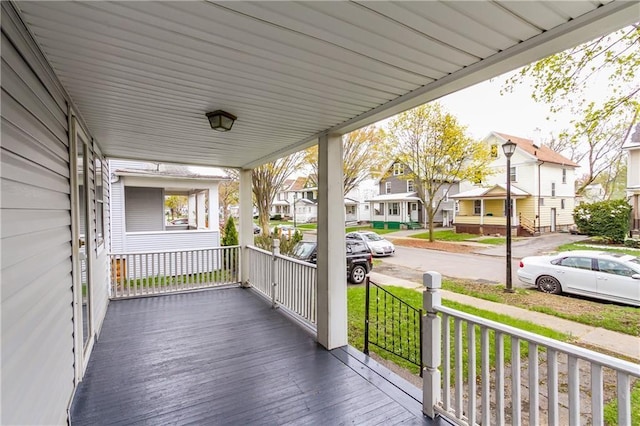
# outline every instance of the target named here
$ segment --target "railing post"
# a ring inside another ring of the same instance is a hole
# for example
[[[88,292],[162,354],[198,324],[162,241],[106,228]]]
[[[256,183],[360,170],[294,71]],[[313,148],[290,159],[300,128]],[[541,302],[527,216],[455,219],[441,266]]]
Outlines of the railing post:
[[[369,276],[366,277],[365,296],[365,319],[364,342],[364,354],[369,355],[369,310],[370,306],[369,302],[370,292],[370,280]]]
[[[272,244],[272,262],[273,260],[271,271],[271,281],[272,285],[271,292],[272,304],[272,308],[276,309],[278,307],[276,295],[277,279],[277,274],[276,267],[277,257],[280,253],[280,239],[274,238]]]
[[[433,271],[428,271],[423,276],[423,284],[426,288],[423,294],[423,306],[426,314],[422,319],[423,325],[422,329],[424,334],[422,337],[423,375],[423,413],[433,419],[436,414],[435,408],[440,401],[441,393],[441,374],[439,370],[441,359],[441,320],[437,313],[438,306],[441,306],[441,295],[440,290],[442,277],[440,273]]]

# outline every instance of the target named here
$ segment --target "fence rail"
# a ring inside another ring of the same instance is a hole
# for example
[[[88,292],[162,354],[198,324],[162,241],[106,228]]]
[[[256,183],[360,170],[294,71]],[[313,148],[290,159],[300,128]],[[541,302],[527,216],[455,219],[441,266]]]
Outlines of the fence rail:
[[[369,344],[373,345],[413,364],[420,368],[420,373],[422,377],[422,321],[423,311],[410,305],[377,284],[370,281],[368,276],[366,282],[365,311],[364,353],[369,355]]]
[[[238,246],[230,246],[189,250],[163,251],[111,254],[111,282],[112,298],[121,298],[163,294],[218,286],[239,282],[239,260],[240,252]]]
[[[271,299],[274,307],[282,306],[299,317],[306,322],[314,327],[317,325],[317,280],[316,265],[301,261],[279,254],[279,241],[275,240],[274,248],[272,252],[260,249],[252,246],[248,247],[249,275],[249,283],[257,290]]]
[[[590,422],[595,425],[603,425],[606,388],[605,383],[615,381],[616,393],[609,398],[617,400],[617,425],[631,425],[631,385],[640,378],[640,366],[635,364],[451,309],[441,305],[439,292],[441,276],[436,273],[427,273],[425,277],[424,307],[427,313],[424,327],[425,359],[424,413],[433,416],[437,411],[460,424],[559,424],[578,425]],[[588,404],[581,404],[587,398]]]

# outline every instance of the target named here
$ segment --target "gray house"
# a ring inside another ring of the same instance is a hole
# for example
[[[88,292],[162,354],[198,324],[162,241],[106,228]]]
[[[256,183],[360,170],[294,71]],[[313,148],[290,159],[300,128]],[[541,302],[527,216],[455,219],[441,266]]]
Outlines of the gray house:
[[[402,162],[395,160],[385,171],[378,182],[379,190],[379,195],[368,200],[371,205],[372,217],[372,227],[380,229],[398,229],[402,227],[414,228],[419,227],[427,227],[428,216],[421,200],[417,192],[417,188],[411,168]],[[453,220],[455,204],[453,200],[449,199],[449,195],[457,193],[459,185],[455,182],[443,184],[434,202],[441,201],[434,218],[434,223],[444,226],[450,226]]]
[[[358,421],[365,412],[370,420],[431,424],[437,409],[452,411],[441,403],[439,395],[454,395],[452,389],[440,389],[439,366],[433,360],[425,370],[425,391],[404,392],[396,375],[372,373],[372,360],[348,346],[342,155],[341,135],[637,21],[639,3],[574,1],[553,3],[477,2],[465,9],[442,2],[393,3],[317,2],[50,2],[2,1],[1,7],[1,252],[1,424],[177,423],[190,419],[195,422],[248,423],[257,419],[276,424],[285,407],[292,421],[321,422],[329,417],[337,423]],[[176,272],[176,257],[165,256],[160,264],[168,269],[124,281],[111,271],[110,232],[113,208],[105,159],[115,158],[240,169],[240,246],[186,257],[185,264],[214,265],[215,273]],[[289,296],[300,303],[278,310],[271,309],[271,265],[286,261],[253,247],[251,174],[254,167],[317,143],[319,153],[317,267],[296,264],[295,282],[280,291],[303,286],[309,291]],[[618,373],[626,379],[618,391],[621,424],[629,423],[629,372]],[[570,354],[569,364],[596,359],[601,363],[609,358],[584,351]],[[214,279],[225,290],[197,291]],[[311,325],[303,329],[290,316],[305,317]],[[580,407],[579,397],[569,398],[569,407]],[[348,400],[337,389],[351,389]]]

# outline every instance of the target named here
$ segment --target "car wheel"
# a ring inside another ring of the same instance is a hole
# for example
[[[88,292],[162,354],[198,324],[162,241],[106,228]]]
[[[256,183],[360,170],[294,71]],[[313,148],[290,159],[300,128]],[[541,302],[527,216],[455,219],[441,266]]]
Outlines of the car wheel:
[[[361,265],[357,265],[352,268],[350,275],[350,281],[355,284],[360,284],[365,280],[367,272],[365,267]]]
[[[551,276],[542,276],[537,279],[537,286],[540,291],[551,294],[559,294],[562,292],[562,288],[560,282],[555,278]]]

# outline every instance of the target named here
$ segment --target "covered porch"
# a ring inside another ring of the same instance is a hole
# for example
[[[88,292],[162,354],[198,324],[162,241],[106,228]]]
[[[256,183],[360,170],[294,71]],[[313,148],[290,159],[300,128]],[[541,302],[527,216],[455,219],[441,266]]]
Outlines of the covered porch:
[[[450,424],[442,419],[431,420],[423,416],[420,390],[391,373],[387,369],[349,346],[328,351],[317,343],[312,333],[298,325],[281,310],[276,310],[254,290],[235,286],[176,295],[115,301],[110,304],[100,338],[75,397],[70,416],[72,425],[92,425],[105,423],[148,424],[400,424],[442,425]]]
[[[88,414],[112,403],[107,412],[125,422],[117,408],[119,393],[142,399],[147,393],[167,402],[167,394],[181,390],[180,404],[202,410],[227,387],[213,389],[210,372],[222,373],[218,382],[237,386],[231,403],[241,407],[250,396],[265,416],[282,408],[274,394],[258,403],[251,392],[264,390],[260,367],[243,370],[244,350],[260,352],[262,346],[242,347],[232,335],[217,335],[216,321],[232,330],[250,330],[245,310],[233,310],[233,318],[190,317],[183,311],[171,310],[171,302],[189,300],[192,294],[123,301],[112,298],[145,296],[167,288],[192,291],[200,287],[201,279],[252,287],[280,302],[269,267],[275,260],[252,248],[252,172],[256,167],[311,146],[318,145],[317,232],[317,275],[300,268],[287,269],[288,300],[290,309],[316,324],[314,338],[325,352],[304,351],[301,357],[318,362],[318,369],[347,345],[347,323],[344,228],[345,224],[342,135],[637,21],[638,5],[632,2],[559,2],[552,8],[545,3],[493,2],[376,2],[51,2],[2,1],[2,11],[2,265],[2,395],[0,424],[67,424],[71,412]],[[111,176],[101,172],[108,159],[124,159],[228,168],[239,170],[240,246],[223,261],[212,254],[220,247],[205,247],[195,253],[120,253],[120,272],[113,271],[111,221],[118,210],[106,188]],[[200,360],[208,372],[181,382],[181,369],[164,361],[185,355],[173,340],[188,346],[188,362]],[[141,382],[115,381],[96,363],[129,363]],[[122,315],[135,339],[119,341],[121,334],[110,337],[111,310]],[[220,110],[237,121],[224,132],[213,130],[207,115]],[[310,341],[277,341],[279,318],[252,327],[272,328],[273,346],[310,346]],[[200,270],[199,261],[216,265],[235,265],[231,272],[219,275]],[[170,341],[162,343],[163,332],[142,321],[146,315],[173,330]],[[428,387],[425,413],[432,417],[441,393]],[[151,362],[160,378],[140,377],[135,370]],[[195,423],[211,417],[209,412],[176,413]],[[343,367],[328,367],[329,381],[352,374]],[[153,422],[148,405],[130,421]],[[236,359],[219,370],[214,352]],[[178,265],[196,268],[165,280]],[[276,393],[292,391],[278,376]],[[83,388],[111,393],[93,399]],[[157,304],[175,315],[154,315]],[[228,422],[249,417],[228,411]],[[120,305],[142,309],[130,317]],[[84,398],[90,402],[86,411],[75,411]],[[359,404],[339,409],[364,413]],[[173,382],[166,394],[155,384]],[[200,331],[215,333],[217,340],[209,340]],[[101,348],[117,342],[118,352]],[[429,364],[432,378],[438,368],[433,360]],[[352,395],[346,380],[341,395]],[[165,376],[164,365],[177,377]],[[368,388],[369,396],[382,395]],[[462,404],[455,411],[462,418]]]

